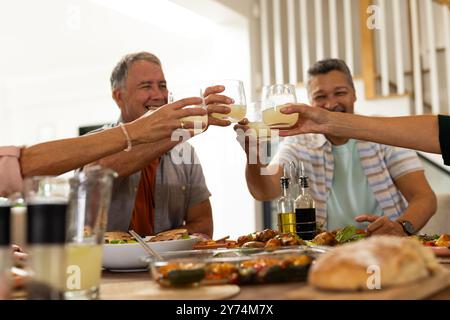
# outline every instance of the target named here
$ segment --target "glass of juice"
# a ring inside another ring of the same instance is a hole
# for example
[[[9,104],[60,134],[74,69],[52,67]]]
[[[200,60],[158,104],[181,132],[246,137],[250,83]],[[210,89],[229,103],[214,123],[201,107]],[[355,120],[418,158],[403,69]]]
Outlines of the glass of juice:
[[[70,191],[68,213],[68,222],[66,252],[66,271],[65,294],[65,299],[97,299],[99,296],[99,292],[102,264],[102,250],[107,223],[107,218],[111,195],[113,180],[117,175],[114,171],[97,166],[87,167],[84,171],[77,174],[74,178],[70,179]]]
[[[276,84],[265,88],[264,87],[262,101],[270,101],[270,103],[267,103],[265,108],[262,113],[263,117],[263,122],[268,126],[274,128],[287,128],[293,126],[297,122],[298,118],[298,114],[284,114],[279,111],[287,104],[297,102],[295,86],[288,84]]]
[[[231,109],[231,112],[227,114],[216,113],[212,113],[212,117],[223,120],[228,120],[234,123],[241,121],[246,115],[247,108],[246,107],[246,99],[244,87],[243,82],[239,80],[221,80],[215,82],[214,85],[223,85],[226,89],[220,94],[226,96],[234,100],[234,103],[230,105],[224,105]]]

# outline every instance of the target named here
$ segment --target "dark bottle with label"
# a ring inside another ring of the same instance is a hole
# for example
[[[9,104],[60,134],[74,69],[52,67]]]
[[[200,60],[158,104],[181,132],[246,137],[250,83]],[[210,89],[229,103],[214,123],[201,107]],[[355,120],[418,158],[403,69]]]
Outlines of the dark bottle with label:
[[[316,233],[316,220],[315,203],[313,198],[309,190],[308,178],[305,174],[303,164],[299,176],[299,195],[295,201],[296,230],[297,235],[304,240],[311,240],[315,237]]]

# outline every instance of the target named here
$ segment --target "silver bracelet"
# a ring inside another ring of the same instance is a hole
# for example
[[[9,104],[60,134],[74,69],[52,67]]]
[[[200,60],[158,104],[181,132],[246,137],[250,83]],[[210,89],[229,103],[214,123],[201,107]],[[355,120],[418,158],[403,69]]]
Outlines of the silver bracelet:
[[[126,152],[127,152],[131,151],[132,147],[132,143],[129,135],[123,123],[119,123],[120,126],[126,138],[127,142],[127,148],[123,150]]]

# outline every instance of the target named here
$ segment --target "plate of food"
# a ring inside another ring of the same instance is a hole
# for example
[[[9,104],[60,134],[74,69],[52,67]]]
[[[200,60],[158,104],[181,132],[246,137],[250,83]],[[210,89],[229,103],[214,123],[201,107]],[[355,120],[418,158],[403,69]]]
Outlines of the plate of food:
[[[355,226],[349,225],[343,228],[330,231],[324,231],[317,234],[313,240],[307,242],[308,245],[315,246],[319,245],[320,246],[335,246],[363,239],[369,236],[366,231],[361,229],[357,229]]]
[[[103,268],[113,271],[135,271],[147,269],[148,265],[144,258],[148,256],[145,250],[131,235],[125,232],[105,232],[105,243],[103,247],[103,258],[102,262]],[[145,240],[153,249],[160,253],[174,251],[190,250],[199,241],[199,237],[188,234],[187,229],[175,229],[159,233],[155,236],[146,237]]]
[[[228,236],[217,240],[202,240],[195,244],[194,249],[215,249],[222,248],[226,249],[241,248],[272,248],[292,246],[299,246],[307,244],[295,234],[286,233],[281,235],[278,231],[271,229],[266,229],[261,231],[257,231],[249,234],[238,237],[237,240],[229,240]]]
[[[420,235],[416,236],[423,244],[423,245],[428,247],[433,251],[436,256],[449,257],[450,257],[450,235],[446,234],[438,235],[428,235],[424,234],[426,235]]]
[[[311,241],[307,241],[307,244],[313,246],[317,245],[326,246],[335,246],[354,241],[363,239],[368,237],[368,235],[365,231],[352,226],[347,226],[341,229],[332,231],[325,231],[319,234]],[[450,257],[450,235],[446,234],[438,235],[429,235],[423,234],[421,235],[417,235],[410,237],[420,241],[425,246],[429,248],[436,256],[445,257]]]

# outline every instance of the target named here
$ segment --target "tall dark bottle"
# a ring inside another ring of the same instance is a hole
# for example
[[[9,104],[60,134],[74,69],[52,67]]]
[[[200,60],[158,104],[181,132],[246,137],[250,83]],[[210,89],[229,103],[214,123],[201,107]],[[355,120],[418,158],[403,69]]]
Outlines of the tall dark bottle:
[[[302,165],[299,176],[299,196],[296,198],[295,203],[296,228],[296,232],[298,236],[304,240],[311,240],[315,237],[316,233],[316,218],[315,203],[309,189],[308,178],[305,173],[302,163]]]

